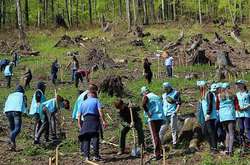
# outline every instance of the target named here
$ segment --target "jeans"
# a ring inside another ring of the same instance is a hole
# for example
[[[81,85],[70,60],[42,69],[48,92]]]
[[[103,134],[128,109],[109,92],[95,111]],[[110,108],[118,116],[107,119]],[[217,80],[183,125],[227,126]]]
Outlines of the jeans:
[[[154,121],[150,121],[149,124],[150,131],[153,143],[154,149],[154,153],[157,158],[159,158],[161,155],[161,141],[159,135],[160,130],[163,123],[163,120],[152,120]]]
[[[5,76],[7,83],[7,87],[10,88],[11,86],[11,76]]]
[[[234,138],[235,126],[235,121],[226,121],[222,122],[224,130],[226,131],[226,142],[225,140],[226,146],[226,150],[230,153],[232,153],[233,149]]]
[[[92,144],[94,152],[94,156],[99,157],[99,133],[88,133],[84,135],[84,137],[81,142],[81,151],[83,154],[85,158],[89,158],[90,156],[90,143]]]
[[[216,133],[217,137],[217,141],[220,142],[224,143],[226,137],[225,133],[226,134],[224,129],[223,128],[222,124],[219,119],[216,119],[215,123],[216,127],[216,131],[217,135]]]
[[[208,135],[207,137],[210,147],[210,149],[217,149],[217,143],[216,128],[215,122],[216,120],[214,119],[212,119],[205,122],[205,123],[207,130]]]
[[[168,128],[169,124],[170,124],[172,136],[173,144],[176,144],[177,142],[177,123],[178,119],[177,118],[177,114],[175,113],[169,116],[166,116],[166,123],[162,125],[160,132],[160,138],[162,143],[164,140],[164,136]]]
[[[122,128],[120,132],[120,151],[124,152],[125,148],[126,140],[126,136],[129,131],[131,128],[127,126],[122,126]],[[135,125],[134,125],[136,132],[137,130],[138,140],[138,144],[141,145],[141,144],[144,145],[144,134],[142,126],[142,122],[140,120],[139,122],[135,122]]]
[[[11,112],[6,112],[6,116],[7,116],[9,122],[10,132],[10,138],[11,142],[15,144],[16,142],[16,138],[18,134],[19,134],[21,130],[22,120],[21,112],[9,111]]]
[[[72,76],[71,74],[72,78],[71,76],[72,80],[73,82],[76,78],[76,72],[77,70],[76,69],[72,69]]]
[[[172,66],[166,66],[167,74],[167,76],[171,78],[173,75],[171,74],[173,74],[172,70]]]
[[[245,143],[245,129],[246,131],[247,142],[250,142],[250,118],[242,117],[241,118],[237,118],[237,122],[240,129],[240,142],[242,145],[244,141]]]

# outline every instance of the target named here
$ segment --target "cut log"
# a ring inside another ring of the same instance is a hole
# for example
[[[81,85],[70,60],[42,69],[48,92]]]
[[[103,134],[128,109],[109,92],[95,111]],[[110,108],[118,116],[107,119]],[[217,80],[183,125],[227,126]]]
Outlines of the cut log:
[[[214,43],[219,44],[226,44],[226,43],[223,37],[222,37],[216,32],[215,31],[215,36]]]
[[[236,42],[241,43],[243,42],[236,36],[235,32],[232,31],[230,34],[230,35]]]

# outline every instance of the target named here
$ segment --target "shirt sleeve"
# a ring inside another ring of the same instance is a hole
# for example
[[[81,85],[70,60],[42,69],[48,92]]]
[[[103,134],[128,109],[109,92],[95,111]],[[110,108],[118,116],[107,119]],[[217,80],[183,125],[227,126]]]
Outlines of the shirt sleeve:
[[[148,102],[148,97],[146,96],[143,97],[142,106],[145,112],[148,112],[147,104]]]
[[[213,108],[213,95],[210,91],[207,95],[208,109],[207,113],[209,116],[212,112]]]
[[[220,102],[218,94],[216,97],[216,110],[219,110],[220,108]]]
[[[98,100],[97,102],[97,106],[98,110],[101,110],[102,108],[101,102]]]
[[[175,95],[175,100],[177,105],[181,105],[181,101],[180,92],[177,92],[176,97]]]

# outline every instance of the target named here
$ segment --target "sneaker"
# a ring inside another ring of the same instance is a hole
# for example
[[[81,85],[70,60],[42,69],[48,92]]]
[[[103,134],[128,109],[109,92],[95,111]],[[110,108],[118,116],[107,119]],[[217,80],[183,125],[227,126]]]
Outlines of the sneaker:
[[[86,161],[90,161],[90,158],[88,157],[84,157],[83,160]]]
[[[40,144],[41,143],[37,140],[34,140],[33,144],[38,145],[36,144]]]
[[[99,156],[94,156],[93,159],[93,161],[101,161],[103,159]]]
[[[16,147],[15,143],[12,143],[12,141],[9,145],[8,149],[10,150],[8,151],[14,151],[15,152],[16,151]]]

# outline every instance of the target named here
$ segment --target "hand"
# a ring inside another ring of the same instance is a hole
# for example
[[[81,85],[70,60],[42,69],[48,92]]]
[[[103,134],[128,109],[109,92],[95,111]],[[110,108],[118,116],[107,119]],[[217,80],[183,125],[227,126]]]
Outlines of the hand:
[[[107,128],[108,127],[108,123],[105,121],[103,121],[102,126],[103,124],[103,128]]]
[[[133,128],[134,126],[134,122],[131,122],[130,124],[130,128]]]
[[[148,118],[151,118],[152,114],[151,112],[147,112]]]
[[[205,117],[205,121],[208,121],[210,119],[210,115],[206,115]]]

